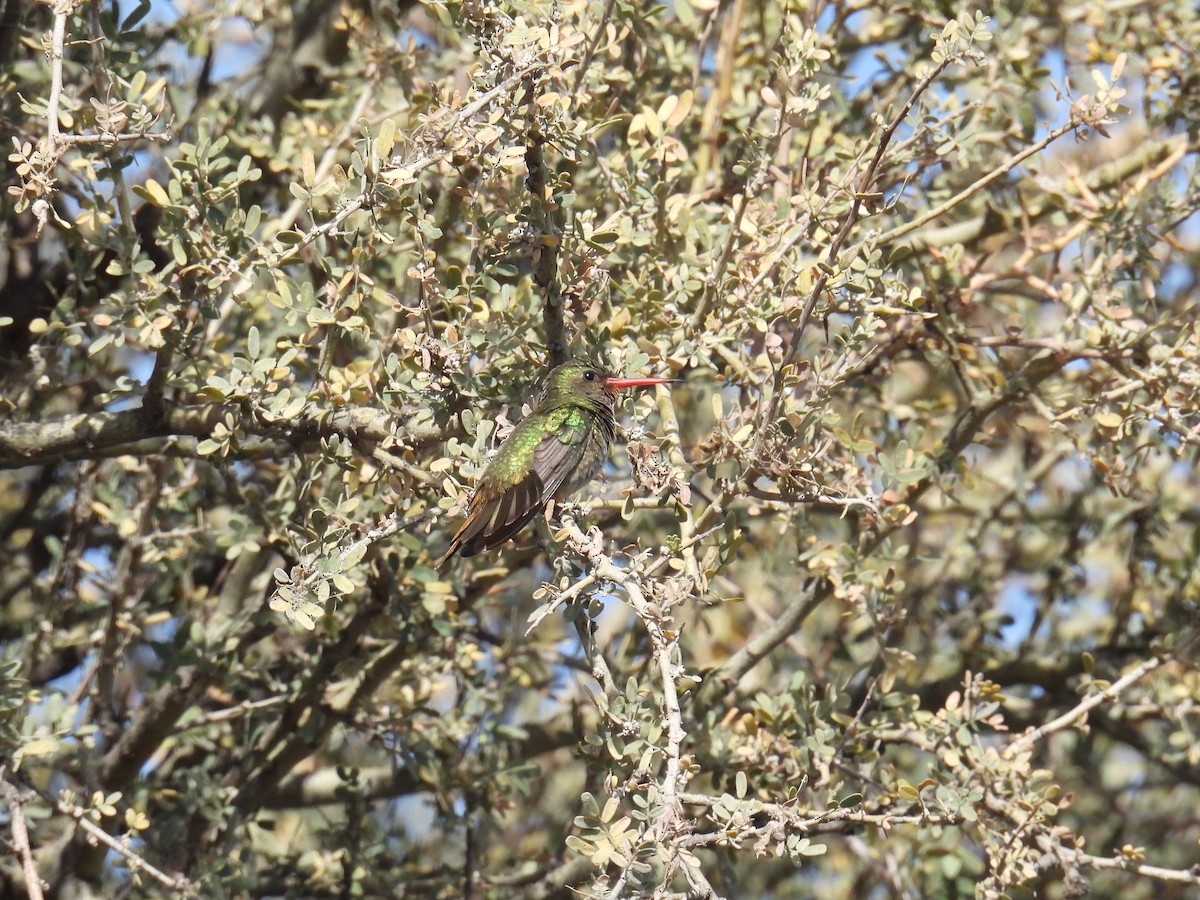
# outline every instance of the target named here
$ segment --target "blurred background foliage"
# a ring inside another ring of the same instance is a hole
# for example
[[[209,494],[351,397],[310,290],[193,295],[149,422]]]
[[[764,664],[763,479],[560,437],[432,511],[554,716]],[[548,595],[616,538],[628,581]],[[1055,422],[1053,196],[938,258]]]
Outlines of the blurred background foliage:
[[[1194,896],[1200,835],[1197,525],[1200,19],[1192,2],[944,5],[720,0],[565,2],[26,2],[0,0],[0,122],[8,142],[0,262],[0,754],[7,845],[0,896],[723,897]],[[627,401],[613,466],[564,518],[498,551],[434,571],[475,476],[562,353],[596,358],[622,374],[671,374],[683,383]]]

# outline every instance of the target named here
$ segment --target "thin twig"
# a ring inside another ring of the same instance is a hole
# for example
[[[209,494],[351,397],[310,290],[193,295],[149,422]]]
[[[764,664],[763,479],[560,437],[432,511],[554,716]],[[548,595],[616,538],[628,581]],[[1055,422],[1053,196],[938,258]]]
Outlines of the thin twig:
[[[574,618],[574,624],[588,661],[590,674],[597,680],[606,696],[611,697],[618,695],[620,691],[603,654],[603,650],[597,645],[592,627],[592,620],[585,613]]]
[[[1059,138],[1077,129],[1081,123],[1073,116],[1069,121],[1018,153],[943,203],[908,221],[882,234],[877,240],[877,246],[883,246],[919,228],[950,211],[1005,175],[1026,160],[1040,152]]]
[[[1200,885],[1200,873],[1195,867],[1184,870],[1159,867],[1124,858],[1109,858],[1080,853],[1074,859],[1079,865],[1099,869],[1125,871],[1167,882]]]
[[[367,548],[431,518],[437,514],[438,509],[424,511],[406,518],[402,517],[399,511],[393,513],[384,519],[382,523],[366,532],[361,538],[345,546],[342,550],[340,556],[343,561],[357,552],[357,547],[365,544]]]
[[[256,711],[281,705],[286,703],[292,698],[287,695],[277,695],[265,699],[254,701],[244,701],[234,706],[203,713],[194,718],[178,724],[173,732],[177,735],[213,724],[229,721],[249,715]]]
[[[342,150],[342,146],[365,115],[367,106],[376,93],[378,72],[377,67],[372,66],[365,76],[363,89],[352,111],[345,121],[337,137],[329,143],[315,171],[311,187],[315,187],[325,180],[333,170],[338,154]],[[308,200],[304,198],[296,198],[279,218],[270,223],[266,230],[268,234],[277,233],[291,228],[299,218]]]
[[[169,142],[173,137],[173,133],[169,132],[132,132],[110,133],[60,134],[54,139],[60,151],[70,146],[91,145],[111,147],[121,143],[138,141],[161,142]]]
[[[593,58],[605,33],[615,5],[615,0],[606,0],[606,4],[587,44],[584,56],[576,71],[576,75],[571,94],[575,98],[579,98],[582,85]]]
[[[578,581],[567,590],[557,594],[550,604],[538,612],[530,619],[530,623],[524,635],[529,636],[538,625],[555,610],[573,601],[589,588],[598,583],[599,579],[597,573],[593,572]]]
[[[1114,700],[1125,689],[1162,664],[1162,660],[1156,656],[1144,661],[1117,681],[1105,688],[1087,697],[1069,711],[1053,720],[1027,732],[1010,743],[1004,752],[1005,758],[1010,759],[1030,748],[1045,737],[1053,733],[1066,729],[1084,717],[1088,712],[1106,701]]]
[[[947,55],[920,80],[901,109],[881,133],[875,154],[863,172],[855,181],[851,206],[841,227],[829,245],[811,291],[793,328],[792,334],[781,364],[775,368],[773,388],[762,423],[773,423],[781,400],[785,371],[798,352],[804,332],[816,306],[834,272],[838,256],[844,243],[861,217],[863,201],[870,189],[893,136],[924,93],[949,65],[954,57]],[[759,442],[768,431],[763,427],[759,433]]]
[[[30,900],[44,900],[42,881],[38,872],[31,847],[28,829],[23,810],[25,800],[18,789],[7,780],[7,767],[0,765],[0,797],[5,801],[8,808],[14,847],[21,862],[27,894]]]
[[[844,830],[848,824],[868,825],[886,830],[899,825],[928,826],[943,826],[960,824],[963,820],[960,815],[933,814],[924,809],[918,813],[872,813],[860,805],[818,811],[797,809],[785,804],[766,803],[755,800],[750,808],[756,813],[768,816],[772,821],[763,826],[744,829],[732,835],[725,831],[683,836],[679,842],[680,846],[689,847],[738,843],[752,837],[759,837],[774,824],[777,829],[781,824],[786,832],[802,835]],[[679,798],[684,805],[712,808],[724,802],[724,798],[694,793],[682,793]]]
[[[88,811],[64,800],[58,802],[58,809],[63,813],[73,818],[89,837],[103,844],[126,860],[131,873],[143,872],[172,892],[190,897],[199,896],[187,878],[182,874],[170,875],[150,863],[126,844],[110,835],[88,817]]]

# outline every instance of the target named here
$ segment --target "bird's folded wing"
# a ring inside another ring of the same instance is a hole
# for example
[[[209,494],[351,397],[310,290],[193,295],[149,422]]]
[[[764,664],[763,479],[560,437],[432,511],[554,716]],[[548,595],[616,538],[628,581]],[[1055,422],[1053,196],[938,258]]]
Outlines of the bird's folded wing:
[[[587,442],[586,423],[579,412],[567,408],[549,424],[559,426],[544,436],[536,446],[530,471],[517,483],[474,507],[456,535],[454,542],[464,557],[498,546],[514,535],[542,510],[580,463]]]

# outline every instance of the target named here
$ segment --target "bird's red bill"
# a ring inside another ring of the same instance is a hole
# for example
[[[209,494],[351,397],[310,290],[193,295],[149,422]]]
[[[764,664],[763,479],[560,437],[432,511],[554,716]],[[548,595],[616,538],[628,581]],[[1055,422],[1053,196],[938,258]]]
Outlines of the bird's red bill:
[[[651,377],[637,377],[631,378],[609,377],[604,382],[606,387],[613,389],[623,389],[627,388],[651,386],[661,384],[673,383],[674,379]]]

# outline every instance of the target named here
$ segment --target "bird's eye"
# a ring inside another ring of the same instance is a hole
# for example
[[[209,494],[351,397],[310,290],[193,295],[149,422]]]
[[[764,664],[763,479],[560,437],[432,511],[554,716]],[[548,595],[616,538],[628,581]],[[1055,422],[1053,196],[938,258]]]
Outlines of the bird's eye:
[[[585,380],[590,381],[594,381],[596,377],[596,372],[589,370],[584,372],[584,376]]]

